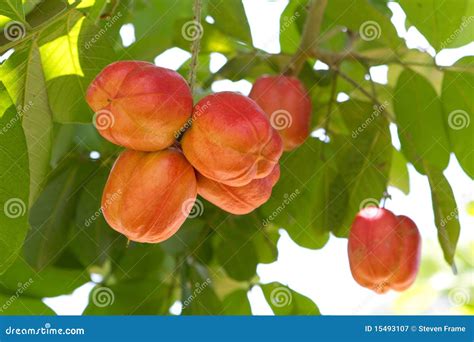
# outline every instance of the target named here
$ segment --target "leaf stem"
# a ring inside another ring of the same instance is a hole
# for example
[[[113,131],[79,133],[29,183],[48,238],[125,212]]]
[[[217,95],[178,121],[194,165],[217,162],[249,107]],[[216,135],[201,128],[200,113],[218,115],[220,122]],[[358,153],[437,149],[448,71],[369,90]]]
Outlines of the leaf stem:
[[[201,18],[202,0],[194,0],[193,10],[194,14],[194,25],[196,25],[197,34],[192,41],[191,50],[192,57],[191,58],[189,73],[188,78],[188,82],[192,93],[193,93],[196,79],[196,75],[197,69],[200,44],[203,32],[203,28],[201,24]]]
[[[312,0],[308,11],[308,15],[305,22],[299,47],[297,51],[293,56],[284,73],[297,76],[300,72],[307,58],[311,56],[311,51],[315,50],[319,44],[321,25],[323,20],[323,16],[328,0]]]

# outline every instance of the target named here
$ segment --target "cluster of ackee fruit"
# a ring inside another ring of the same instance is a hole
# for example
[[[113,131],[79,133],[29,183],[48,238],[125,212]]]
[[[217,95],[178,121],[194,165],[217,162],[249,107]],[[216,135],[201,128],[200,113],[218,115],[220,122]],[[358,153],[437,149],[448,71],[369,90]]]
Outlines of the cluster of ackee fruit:
[[[311,102],[304,87],[297,78],[286,76],[263,76],[256,81],[248,97],[232,92],[221,92],[204,97],[194,107],[191,91],[185,80],[174,71],[139,61],[120,61],[107,66],[94,80],[87,91],[87,102],[96,113],[95,123],[101,135],[111,142],[126,148],[114,164],[103,192],[102,211],[110,226],[132,241],[154,243],[166,240],[177,231],[189,215],[198,194],[221,209],[236,215],[247,214],[266,202],[280,176],[279,160],[284,150],[289,151],[301,145],[309,134]],[[419,232],[414,222],[406,216],[396,216],[385,208],[369,207],[361,210],[356,216],[349,235],[348,252],[352,275],[359,284],[382,294],[391,288],[400,291],[409,287],[414,281],[419,268],[421,241]],[[285,122],[282,127],[278,122],[281,118]],[[273,117],[282,114],[283,118]]]
[[[95,113],[95,125],[102,136],[111,142],[126,148],[117,159],[111,171],[103,193],[102,206],[103,215],[110,226],[131,240],[139,242],[156,243],[166,240],[177,231],[189,215],[198,194],[215,205],[228,212],[239,215],[249,213],[267,201],[280,175],[279,160],[284,150],[290,150],[302,144],[309,133],[311,103],[305,89],[297,78],[284,76],[264,76],[257,80],[249,97],[233,92],[220,92],[203,97],[194,107],[191,91],[187,83],[177,72],[140,61],[120,61],[109,65],[94,79],[87,91],[86,100]],[[289,124],[276,131],[272,126],[270,118],[275,111],[285,112]]]

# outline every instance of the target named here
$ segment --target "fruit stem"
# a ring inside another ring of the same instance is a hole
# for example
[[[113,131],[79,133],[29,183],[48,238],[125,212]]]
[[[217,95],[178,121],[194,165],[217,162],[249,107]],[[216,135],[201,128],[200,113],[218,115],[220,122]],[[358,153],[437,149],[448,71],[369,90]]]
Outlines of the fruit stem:
[[[188,82],[192,93],[193,93],[196,77],[196,75],[200,45],[200,41],[202,36],[203,29],[201,23],[201,18],[202,0],[194,0],[193,10],[194,14],[194,24],[196,25],[199,32],[193,40],[191,47],[191,55],[192,53],[188,78]]]
[[[328,1],[326,0],[312,0],[309,6],[308,14],[305,22],[299,47],[297,51],[286,68],[284,73],[297,76],[300,72],[307,58],[311,56],[313,50],[315,50],[319,44],[321,26],[325,9]]]

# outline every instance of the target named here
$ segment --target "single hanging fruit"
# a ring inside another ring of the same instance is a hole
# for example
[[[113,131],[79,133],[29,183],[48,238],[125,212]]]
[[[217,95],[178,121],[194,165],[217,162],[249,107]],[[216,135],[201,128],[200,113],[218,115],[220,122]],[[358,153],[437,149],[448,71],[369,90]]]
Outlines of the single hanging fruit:
[[[198,102],[193,112],[191,128],[185,133],[181,142],[185,156],[199,173],[212,180],[231,186],[243,186],[255,179],[263,178],[269,175],[278,162],[282,152],[282,141],[278,134],[271,126],[269,120],[257,104],[249,98],[234,92],[221,92],[204,97]]]
[[[160,242],[169,238],[178,230],[189,214],[197,195],[197,188],[194,170],[178,149],[170,148],[162,151],[149,153],[130,150],[124,151],[119,157],[112,168],[103,193],[102,202],[102,210],[105,218],[109,225],[132,241],[154,243]]]
[[[174,144],[177,133],[191,116],[193,102],[190,89],[185,80],[175,71],[159,67],[147,62],[135,61],[119,61],[111,64],[104,68],[93,81],[87,90],[86,99],[89,105],[95,111],[94,124],[101,135],[114,144],[141,151],[159,151]]]
[[[278,76],[262,76],[256,80],[249,95],[264,111],[268,116],[272,125],[279,133],[282,138],[285,151],[290,151],[301,145],[309,135],[311,115],[311,101],[304,86],[297,78],[280,75]]]
[[[374,207],[369,207],[361,210],[356,216],[351,228],[348,244],[348,252],[351,271],[354,278],[361,286],[369,288],[378,293],[384,293],[391,289],[402,291],[406,289],[414,282],[419,268],[421,249],[421,238],[415,223],[409,218],[405,216],[397,216],[387,209]]]

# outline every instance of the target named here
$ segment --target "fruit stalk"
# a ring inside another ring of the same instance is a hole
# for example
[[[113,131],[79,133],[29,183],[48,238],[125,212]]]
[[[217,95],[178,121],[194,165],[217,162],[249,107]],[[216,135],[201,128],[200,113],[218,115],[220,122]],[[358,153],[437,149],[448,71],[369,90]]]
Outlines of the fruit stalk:
[[[201,35],[199,33],[193,41],[192,40],[191,51],[192,56],[191,58],[189,74],[188,78],[188,82],[192,93],[193,93],[196,76],[196,71],[197,67],[200,44]],[[195,24],[202,30],[201,22],[201,18],[202,0],[194,0],[194,4],[193,8]]]

